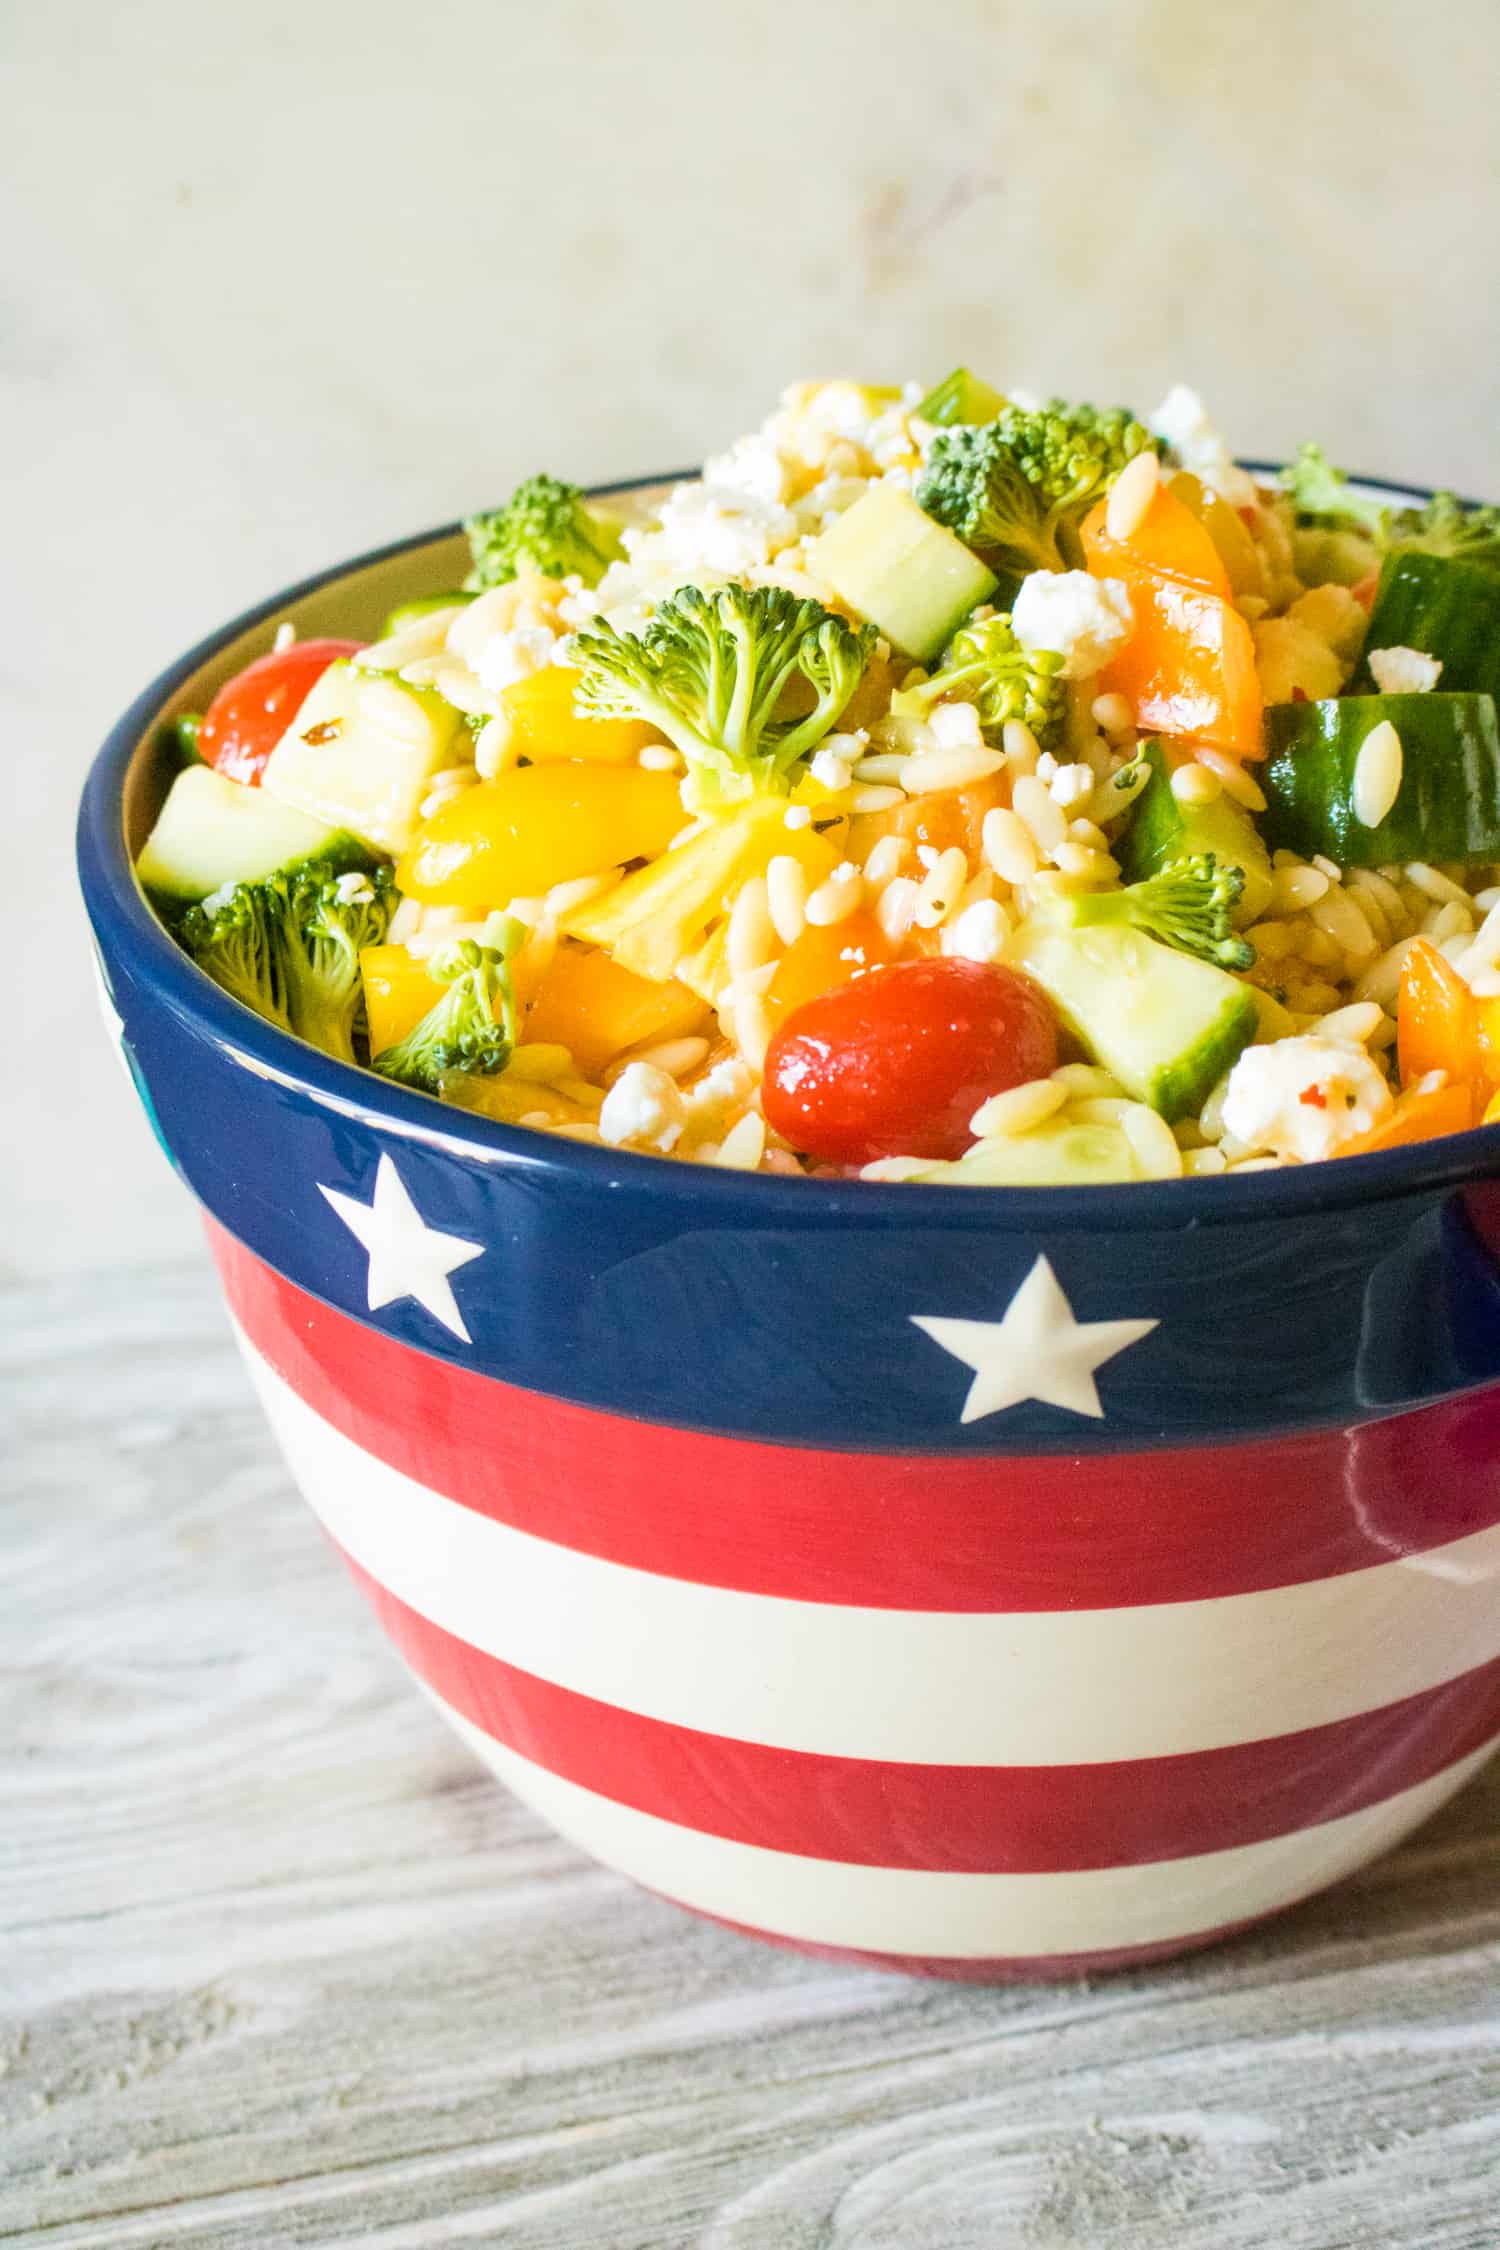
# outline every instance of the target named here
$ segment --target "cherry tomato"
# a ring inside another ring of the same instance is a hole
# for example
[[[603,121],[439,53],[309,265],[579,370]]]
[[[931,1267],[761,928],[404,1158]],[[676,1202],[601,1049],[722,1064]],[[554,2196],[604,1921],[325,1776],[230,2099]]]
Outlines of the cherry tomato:
[[[1048,999],[1026,976],[1005,967],[943,956],[880,969],[795,1008],[774,1035],[766,1056],[762,1097],[765,1118],[792,1146],[815,1156],[853,1166],[896,1154],[943,1160],[959,1155],[971,1143],[970,1118],[988,1095],[1047,1074],[1057,1065],[1056,1023]]]
[[[219,690],[203,719],[196,744],[201,757],[229,779],[248,785],[258,785],[267,760],[315,682],[334,660],[355,654],[363,644],[348,640],[324,638],[298,642],[257,659]]]

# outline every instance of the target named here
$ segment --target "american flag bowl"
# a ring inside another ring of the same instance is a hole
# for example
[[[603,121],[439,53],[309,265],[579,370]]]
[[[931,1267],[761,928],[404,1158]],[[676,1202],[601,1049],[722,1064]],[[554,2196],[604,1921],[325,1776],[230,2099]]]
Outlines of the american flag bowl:
[[[1198,1947],[1316,1892],[1390,1848],[1465,1784],[1500,1741],[1500,1131],[1298,1170],[1112,1188],[965,1190],[749,1176],[561,1141],[488,1121],[330,1060],[244,1011],[180,954],[149,912],[130,869],[166,782],[159,731],[265,647],[270,623],[371,638],[394,602],[456,580],[462,548],[451,530],[386,550],[286,592],[191,651],[133,704],[98,755],[82,804],[78,854],[107,1017],[164,1151],[202,1207],[234,1330],[290,1469],[424,1694],[499,1779],[585,1851],[682,1906],[785,1944],[944,1977],[993,1979],[1091,1972]]]

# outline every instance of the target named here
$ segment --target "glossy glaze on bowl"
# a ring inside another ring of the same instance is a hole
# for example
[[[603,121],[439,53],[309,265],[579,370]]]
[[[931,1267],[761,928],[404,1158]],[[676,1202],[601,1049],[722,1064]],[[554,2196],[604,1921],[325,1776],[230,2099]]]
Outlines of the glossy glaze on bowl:
[[[771,1937],[950,1975],[1045,1974],[1195,1945],[1315,1890],[1385,1849],[1458,1788],[1500,1735],[1500,1295],[1492,1252],[1499,1131],[1300,1171],[1114,1189],[965,1191],[752,1178],[583,1147],[488,1123],[327,1060],[237,1008],[171,947],[132,885],[128,858],[160,793],[153,730],[263,646],[267,619],[370,635],[393,599],[453,579],[453,535],[440,534],[295,591],[191,655],[128,713],[95,766],[80,827],[80,861],[112,1019],[162,1142],[202,1205],[250,1366],[295,1474],[427,1692],[501,1778],[589,1851],[684,1904]]]

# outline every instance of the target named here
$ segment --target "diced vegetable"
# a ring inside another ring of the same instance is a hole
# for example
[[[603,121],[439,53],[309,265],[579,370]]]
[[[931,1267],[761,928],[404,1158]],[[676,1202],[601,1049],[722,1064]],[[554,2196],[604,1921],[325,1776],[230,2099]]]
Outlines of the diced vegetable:
[[[795,1145],[835,1163],[860,1165],[890,1154],[952,1159],[971,1143],[971,1116],[991,1094],[1048,1074],[1056,1062],[1056,1023],[1045,997],[1028,977],[1004,966],[943,958],[883,968],[806,1002],[787,1017],[770,1042],[762,1085],[762,1105],[768,1123]]]
[[[1211,964],[1161,944],[1133,928],[1118,926],[1070,929],[1033,917],[1019,928],[1008,954],[1044,988],[1064,1023],[1094,1059],[1111,1072],[1131,1096],[1150,1105],[1170,1123],[1196,1113],[1216,1082],[1257,1034],[1259,1019],[1251,988]]]
[[[358,653],[359,642],[327,638],[295,641],[283,648],[274,648],[250,664],[218,691],[199,725],[194,745],[197,756],[231,780],[253,786],[260,781],[266,762],[314,686],[330,664]]]
[[[1414,552],[1392,554],[1382,566],[1365,643],[1365,649],[1414,648],[1441,660],[1440,691],[1474,691],[1500,699],[1500,572],[1440,556]],[[1375,686],[1366,663],[1355,684],[1362,688]]]
[[[916,660],[924,662],[937,655],[973,608],[995,590],[998,580],[953,533],[927,516],[906,491],[881,483],[871,488],[821,536],[811,554],[811,569],[855,612]]]
[[[607,765],[558,762],[505,771],[492,781],[479,783],[443,805],[420,827],[397,869],[400,889],[421,902],[479,911],[542,893],[558,884],[662,852],[685,818],[673,776]]]
[[[607,954],[566,943],[560,945],[541,981],[524,1025],[527,1044],[552,1043],[567,1048],[585,1076],[595,1076],[615,1057],[634,1046],[694,1034],[702,1029],[708,1014],[703,1000],[675,979],[660,983],[638,976]]]
[[[1443,1071],[1451,1082],[1485,1101],[1500,1078],[1500,1058],[1488,1039],[1480,1005],[1463,978],[1437,947],[1420,937],[1406,950],[1398,999],[1398,1062],[1403,1087],[1412,1088],[1431,1071]]]
[[[936,426],[983,423],[992,419],[1006,403],[1003,395],[960,365],[923,397],[913,412],[916,417]]]
[[[1164,487],[1159,487],[1142,522],[1127,542],[1111,537],[1102,505],[1085,522],[1082,533],[1088,568],[1095,576],[1123,580],[1130,595],[1137,625],[1130,641],[1099,677],[1102,688],[1128,698],[1140,727],[1172,736],[1188,736],[1246,758],[1262,755],[1262,701],[1251,628],[1230,602],[1227,575],[1205,527]]]
[[[637,870],[599,900],[588,903],[562,918],[563,931],[608,949],[620,963],[641,976],[665,983],[700,943],[747,877],[764,872],[771,858],[784,852],[800,861],[812,887],[831,873],[839,857],[832,845],[812,828],[788,830],[783,799],[760,799],[727,818],[715,820],[651,865]]]
[[[404,944],[385,943],[364,948],[359,958],[370,1052],[378,1053],[401,1042],[441,999],[445,987],[430,975],[426,961],[411,954]]]
[[[1084,521],[1081,534],[1088,565],[1095,575],[1123,578],[1129,586],[1133,572],[1160,574],[1226,598],[1232,590],[1228,572],[1206,524],[1165,481],[1158,484],[1145,511],[1125,540],[1116,539],[1109,531],[1107,503],[1099,503]]]
[[[433,692],[415,690],[385,674],[366,674],[344,660],[327,666],[263,768],[262,785],[267,793],[330,824],[347,828],[392,855],[406,848],[434,774],[452,759],[461,715]]]
[[[1260,552],[1237,508],[1190,472],[1180,471],[1166,479],[1168,492],[1183,503],[1205,528],[1227,576],[1229,589],[1235,595],[1266,596],[1265,571]]]
[[[1425,1093],[1402,1095],[1391,1114],[1379,1125],[1364,1134],[1338,1144],[1335,1151],[1338,1156],[1365,1154],[1412,1144],[1468,1129],[1474,1122],[1474,1094],[1468,1085],[1451,1084]]]
[[[1141,752],[1150,767],[1150,779],[1134,805],[1128,827],[1113,848],[1127,882],[1137,882],[1178,860],[1211,853],[1220,863],[1240,868],[1245,885],[1233,916],[1236,926],[1247,927],[1262,915],[1273,893],[1270,855],[1249,814],[1224,791],[1205,804],[1184,804],[1175,797],[1171,788],[1171,767],[1160,741],[1146,742]]]
[[[380,639],[390,639],[409,627],[439,612],[467,607],[475,598],[472,593],[462,590],[450,590],[423,597],[418,597],[399,604],[389,612],[382,627]]]
[[[773,1021],[779,1021],[809,1000],[839,988],[875,968],[890,964],[895,952],[875,917],[860,909],[833,925],[807,925],[797,939],[783,953],[764,998]]]
[[[921,1183],[979,1187],[1021,1187],[1109,1185],[1150,1177],[1123,1127],[1114,1123],[1052,1119],[1019,1135],[987,1138],[978,1142],[955,1162],[936,1164],[912,1175]]]
[[[1272,849],[1289,849],[1307,858],[1319,852],[1346,866],[1373,867],[1419,859],[1437,862],[1484,862],[1500,857],[1500,728],[1491,696],[1437,692],[1415,694],[1352,696],[1276,706],[1266,713],[1269,755],[1261,780],[1268,802],[1261,829]],[[1356,813],[1356,773],[1362,748],[1383,721],[1393,726],[1400,745],[1400,786],[1387,814],[1375,826],[1366,826]]]
[[[600,718],[578,710],[574,692],[582,675],[573,667],[550,663],[512,683],[500,693],[501,710],[511,729],[509,747],[520,760],[535,763],[562,760],[623,764],[636,762],[642,748],[662,740],[656,729],[639,720]]]
[[[983,822],[988,812],[1009,803],[1009,781],[1002,772],[959,787],[928,792],[877,812],[853,816],[849,825],[847,855],[862,865],[877,842],[889,834],[903,837],[914,847],[929,847],[939,852],[957,844],[976,864],[980,859]]]
[[[372,867],[374,857],[361,839],[276,800],[263,791],[229,779],[207,765],[193,765],[177,774],[135,869],[143,888],[165,909],[201,900],[227,883],[258,882],[273,873],[317,860],[336,872]]]

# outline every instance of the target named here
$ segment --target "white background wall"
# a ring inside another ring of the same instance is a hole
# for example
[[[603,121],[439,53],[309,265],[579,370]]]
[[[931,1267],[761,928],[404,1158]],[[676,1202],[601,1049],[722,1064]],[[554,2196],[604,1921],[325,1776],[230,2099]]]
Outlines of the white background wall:
[[[8,268],[0,330],[0,422],[5,452],[0,678],[9,784],[9,1065],[0,1075],[1,1260],[14,1273],[166,1253],[190,1242],[193,1224],[95,1025],[70,857],[71,806],[93,746],[132,693],[181,648],[251,600],[341,555],[491,500],[537,465],[586,479],[678,465],[761,418],[794,374],[936,375],[960,357],[1002,382],[1152,403],[1176,376],[1195,382],[1244,453],[1274,455],[1315,433],[1346,463],[1500,495],[1499,10],[1492,0],[1025,0],[714,1],[323,0],[227,9],[192,0],[57,0],[4,12],[0,229]]]

